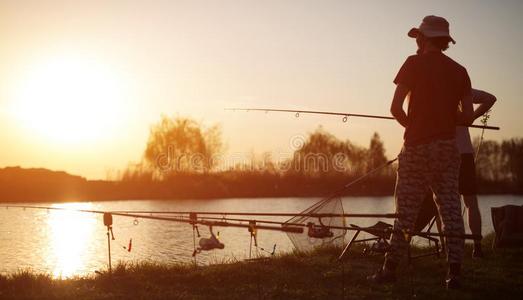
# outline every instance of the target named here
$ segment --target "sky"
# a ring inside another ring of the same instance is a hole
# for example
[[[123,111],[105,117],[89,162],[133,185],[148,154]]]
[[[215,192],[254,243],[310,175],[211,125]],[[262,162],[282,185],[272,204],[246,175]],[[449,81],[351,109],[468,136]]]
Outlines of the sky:
[[[474,87],[492,92],[498,99],[488,124],[500,126],[501,131],[485,131],[485,138],[499,140],[521,136],[522,122],[520,116],[523,61],[520,53],[523,46],[523,1],[294,1],[290,0],[150,1],[20,1],[0,0],[0,146],[0,166],[41,167],[65,171],[92,179],[104,179],[142,158],[151,125],[159,120],[161,115],[191,117],[206,126],[220,124],[228,156],[263,152],[282,153],[292,152],[292,142],[321,126],[341,139],[367,146],[373,132],[378,132],[384,140],[388,157],[396,156],[402,145],[402,128],[394,121],[350,118],[346,124],[339,117],[266,113],[224,111],[226,107],[259,107],[319,110],[388,115],[394,87],[392,80],[405,59],[416,50],[415,41],[405,36],[408,30],[419,25],[425,15],[441,15],[449,21],[451,34],[457,42],[445,53],[467,68]],[[481,133],[477,130],[472,130],[473,137]]]

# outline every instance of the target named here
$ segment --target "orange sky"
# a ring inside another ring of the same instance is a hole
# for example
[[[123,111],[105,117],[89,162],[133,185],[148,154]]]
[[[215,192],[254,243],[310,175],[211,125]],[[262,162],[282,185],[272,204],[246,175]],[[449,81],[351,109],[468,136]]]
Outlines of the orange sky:
[[[486,138],[499,139],[520,136],[521,128],[519,94],[523,64],[520,53],[523,43],[522,1],[437,1],[371,1],[233,1],[0,1],[0,107],[0,166],[42,167],[63,170],[91,178],[105,178],[108,172],[125,167],[128,162],[139,160],[144,149],[150,124],[158,120],[161,114],[190,116],[206,124],[221,123],[228,154],[293,151],[289,145],[293,136],[310,132],[320,125],[340,138],[366,145],[372,133],[377,130],[385,141],[389,156],[395,155],[401,146],[402,130],[395,122],[352,118],[346,125],[340,118],[323,116],[303,116],[297,119],[292,115],[224,112],[222,108],[233,106],[256,106],[340,111],[373,114],[387,114],[394,86],[392,80],[405,58],[416,50],[414,41],[406,37],[406,32],[428,14],[442,15],[450,21],[452,34],[457,41],[447,53],[468,68],[474,87],[490,91],[499,98],[489,123],[503,127],[501,132],[487,132]]]

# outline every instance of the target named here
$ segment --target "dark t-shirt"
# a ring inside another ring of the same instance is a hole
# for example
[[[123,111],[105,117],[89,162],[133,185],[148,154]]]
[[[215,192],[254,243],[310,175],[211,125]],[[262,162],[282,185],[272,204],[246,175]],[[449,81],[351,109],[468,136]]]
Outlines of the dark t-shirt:
[[[454,138],[456,129],[456,117],[459,103],[471,90],[471,82],[466,69],[442,53],[438,52],[432,52],[424,54],[409,56],[394,79],[394,83],[406,86],[410,91],[410,98],[408,104],[408,125],[405,131],[404,138],[406,145],[418,145],[441,139],[449,139]]]

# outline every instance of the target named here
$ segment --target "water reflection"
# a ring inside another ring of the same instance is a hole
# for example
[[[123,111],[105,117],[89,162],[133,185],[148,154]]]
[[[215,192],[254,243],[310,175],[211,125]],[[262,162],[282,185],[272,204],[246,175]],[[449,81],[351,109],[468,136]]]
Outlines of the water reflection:
[[[107,238],[101,215],[68,211],[21,209],[0,209],[0,274],[8,274],[27,268],[39,273],[46,273],[58,278],[63,277],[93,275],[95,270],[107,270]],[[111,242],[111,254],[114,267],[119,261],[130,262],[150,261],[165,264],[193,261],[193,240],[191,225],[152,220],[140,220],[137,226],[132,218],[115,216],[114,221],[115,240]],[[40,205],[76,209],[91,209],[105,211],[126,209],[133,210],[147,210],[210,211],[215,210],[257,212],[299,212],[319,200],[318,198],[266,198],[253,200],[239,199],[219,199],[203,201],[185,200],[147,200],[60,204],[44,203]],[[203,265],[208,263],[241,260],[249,256],[250,233],[245,229],[233,228],[214,228],[220,231],[220,239],[225,245],[225,249],[202,253],[197,256],[198,264]],[[386,213],[394,211],[394,201],[392,197],[375,198],[365,197],[345,197],[344,208],[347,213]],[[483,234],[493,231],[489,208],[509,204],[522,205],[523,196],[481,196],[479,204],[483,218]],[[259,231],[258,244],[266,249],[271,249],[277,243],[276,253],[292,251],[293,247],[285,232]],[[378,219],[358,218],[348,218],[346,223],[367,226],[375,224]],[[200,229],[202,237],[209,237],[208,229],[203,226]],[[126,249],[131,238],[133,244],[131,253]],[[274,218],[274,220],[284,220],[287,218]]]
[[[96,224],[96,220],[94,215],[75,211],[63,210],[50,210],[47,222],[50,243],[49,252],[46,258],[52,266],[53,270],[52,274],[54,278],[63,277],[69,277],[76,274],[81,270],[85,269],[88,257],[88,245],[91,240]],[[56,207],[72,209],[92,209],[92,203],[68,203],[66,204],[55,204],[51,207]]]

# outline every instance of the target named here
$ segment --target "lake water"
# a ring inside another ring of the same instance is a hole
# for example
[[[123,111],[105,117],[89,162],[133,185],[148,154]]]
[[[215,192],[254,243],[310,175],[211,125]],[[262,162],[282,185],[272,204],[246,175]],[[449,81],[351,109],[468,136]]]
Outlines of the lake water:
[[[8,274],[24,268],[51,274],[55,277],[65,277],[94,274],[95,270],[107,269],[107,241],[106,232],[101,215],[66,211],[9,208],[0,210],[0,273]],[[112,256],[113,266],[118,261],[146,261],[166,263],[187,262],[192,261],[193,243],[192,229],[190,225],[163,221],[141,219],[137,221],[131,218],[114,216],[114,233],[115,239],[112,243]],[[320,198],[262,198],[254,199],[178,200],[167,201],[163,200],[117,201],[72,203],[64,204],[40,203],[37,205],[99,210],[138,210],[217,211],[266,212],[299,212],[316,202]],[[215,233],[220,231],[220,241],[226,245],[224,249],[201,253],[196,257],[198,264],[246,259],[249,254],[250,235],[247,229],[235,228],[214,228]],[[343,202],[345,213],[394,213],[393,197],[344,197]],[[483,221],[483,235],[493,231],[490,208],[510,204],[523,205],[523,196],[504,196],[481,196],[479,200]],[[293,247],[285,233],[273,231],[260,231],[258,238],[259,246],[271,250],[276,243],[276,252],[292,251]],[[366,226],[374,224],[378,219],[354,219],[347,219],[347,224]],[[208,228],[200,227],[202,237],[208,237]],[[130,252],[126,248],[132,238],[132,248]],[[268,255],[261,250],[260,255]]]

